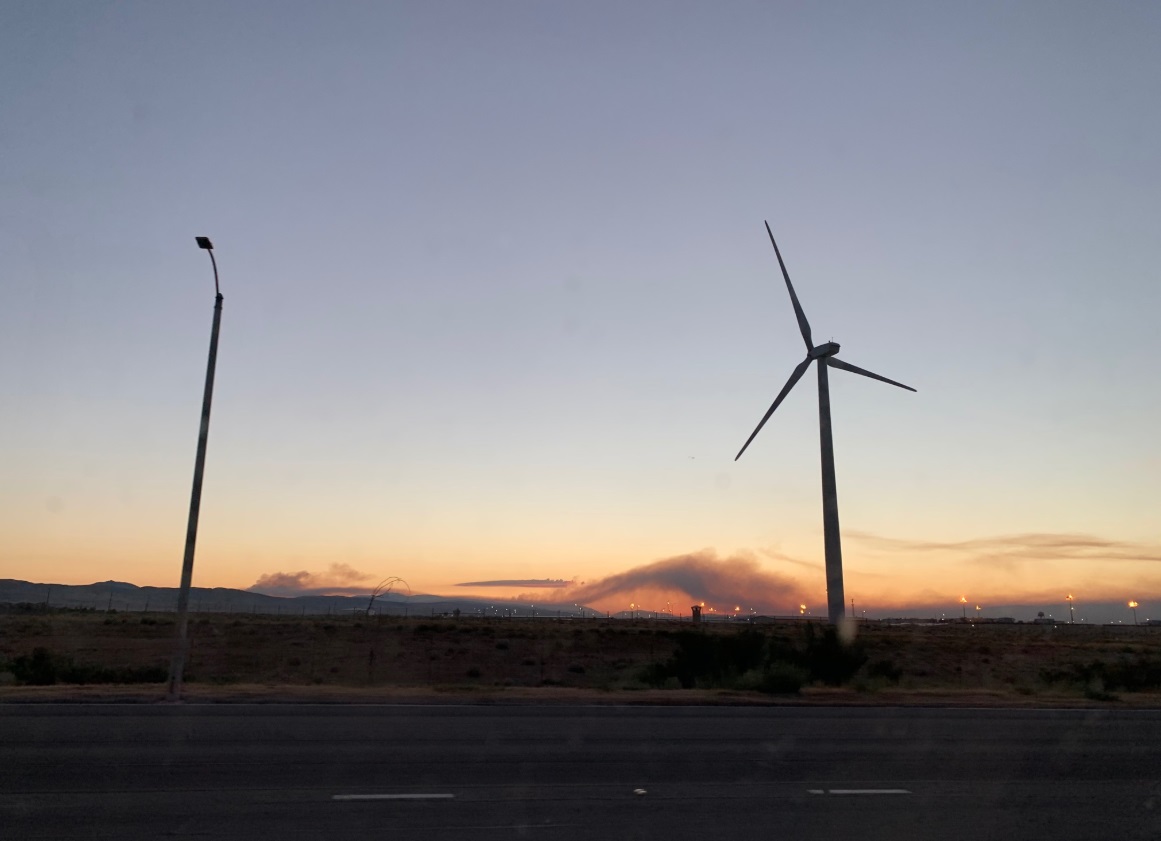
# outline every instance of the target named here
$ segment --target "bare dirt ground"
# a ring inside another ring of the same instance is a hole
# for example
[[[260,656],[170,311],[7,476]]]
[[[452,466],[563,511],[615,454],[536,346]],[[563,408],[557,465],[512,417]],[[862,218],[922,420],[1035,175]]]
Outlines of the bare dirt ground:
[[[652,621],[280,617],[209,614],[193,617],[185,698],[196,701],[386,703],[814,704],[1161,707],[1161,629],[1151,627],[1066,625],[859,625],[847,672],[820,680],[811,641],[816,638],[801,624],[706,623],[700,626]],[[172,614],[0,613],[0,702],[66,700],[157,702],[174,632]],[[729,659],[746,639],[760,648],[760,660],[707,673],[691,653]],[[775,657],[792,658],[795,664],[775,663],[779,681],[762,680]]]

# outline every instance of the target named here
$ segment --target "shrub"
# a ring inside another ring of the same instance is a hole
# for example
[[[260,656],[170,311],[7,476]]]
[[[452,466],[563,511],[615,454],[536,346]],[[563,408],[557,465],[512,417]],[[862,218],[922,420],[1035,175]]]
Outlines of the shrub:
[[[742,674],[761,665],[764,659],[766,639],[760,632],[747,630],[740,633],[728,635],[712,635],[689,631],[680,632],[677,636],[678,648],[668,665],[668,673],[677,677],[683,688],[692,688],[700,684],[711,687],[731,684]]]
[[[51,685],[56,683],[58,679],[55,659],[49,650],[43,647],[37,647],[33,651],[31,656],[23,655],[16,657],[11,664],[11,670],[16,677],[17,682],[26,685]]]
[[[808,674],[801,668],[790,663],[777,662],[769,665],[763,672],[758,689],[769,694],[797,694],[809,678]]]
[[[813,623],[809,623],[806,628],[805,664],[812,678],[831,686],[838,686],[850,680],[866,661],[867,657],[861,645],[856,643],[846,644],[842,642],[833,626],[825,626],[819,633]]]
[[[813,623],[806,626],[800,645],[795,645],[792,640],[775,636],[768,637],[759,631],[748,629],[732,634],[720,634],[685,631],[676,634],[677,649],[670,660],[648,666],[641,672],[641,681],[654,686],[662,686],[674,677],[683,688],[706,687],[745,688],[769,692],[796,692],[808,681],[817,681],[836,686],[848,682],[868,659],[861,645],[844,643],[832,626],[818,630]]]
[[[161,683],[167,679],[168,673],[166,667],[156,666],[130,667],[108,667],[74,663],[71,657],[55,654],[43,647],[36,647],[31,654],[18,656],[8,665],[18,683],[28,685],[52,685],[58,683],[74,684],[147,683]]]
[[[802,668],[787,662],[774,662],[763,667],[749,670],[734,681],[732,688],[740,690],[760,692],[768,694],[797,694],[810,677]]]
[[[668,663],[654,663],[646,666],[642,669],[639,675],[639,680],[643,683],[656,688],[665,688],[666,683],[672,680],[675,685],[671,688],[679,688],[680,684],[672,673]]]
[[[1087,664],[1072,664],[1066,668],[1044,669],[1040,672],[1041,680],[1046,683],[1067,683],[1077,685],[1088,693],[1091,687],[1100,687],[1094,691],[1099,700],[1106,700],[1107,691],[1121,690],[1131,692],[1161,689],[1161,659],[1154,660],[1144,656],[1139,656],[1132,660],[1110,663],[1094,660]]]
[[[903,673],[902,670],[889,660],[878,660],[868,665],[866,671],[868,676],[872,678],[880,678],[897,684],[901,678]]]

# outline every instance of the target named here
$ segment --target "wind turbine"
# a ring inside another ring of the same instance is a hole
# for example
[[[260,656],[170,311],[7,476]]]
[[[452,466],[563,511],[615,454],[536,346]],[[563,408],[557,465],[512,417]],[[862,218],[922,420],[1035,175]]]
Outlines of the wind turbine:
[[[735,458],[739,459],[774,412],[812,363],[817,362],[818,374],[820,438],[821,454],[825,559],[829,621],[835,625],[844,618],[845,605],[838,509],[831,424],[828,367],[840,369],[877,380],[914,392],[915,389],[850,364],[837,358],[840,345],[832,341],[815,346],[812,340],[810,327],[794,289],[777,245],[767,221],[766,228],[784,278],[807,351],[806,358],[794,369],[787,382]]]

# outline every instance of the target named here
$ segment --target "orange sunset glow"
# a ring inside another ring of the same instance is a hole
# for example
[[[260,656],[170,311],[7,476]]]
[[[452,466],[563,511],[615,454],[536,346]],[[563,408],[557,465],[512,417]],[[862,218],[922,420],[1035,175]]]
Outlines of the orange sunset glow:
[[[846,597],[861,612],[994,613],[1016,604],[1026,617],[1075,595],[1078,618],[1093,604],[1161,603],[1161,461],[1157,257],[1156,144],[1132,98],[1091,94],[1132,83],[1144,98],[1156,74],[1061,62],[1051,92],[1008,84],[1047,65],[1019,51],[981,77],[971,37],[937,78],[901,68],[929,64],[924,38],[837,74],[825,49],[788,58],[763,42],[734,50],[752,31],[722,17],[719,52],[696,73],[666,75],[700,48],[615,40],[595,63],[584,45],[524,20],[499,50],[417,7],[427,37],[407,39],[389,9],[368,12],[393,47],[366,46],[305,69],[295,36],[268,42],[265,19],[240,12],[228,44],[213,15],[141,20],[143,35],[77,52],[76,32],[48,13],[9,61],[32,82],[7,91],[3,241],[5,305],[0,310],[0,385],[7,409],[0,453],[0,577],[32,582],[176,587],[180,582],[218,279],[223,297],[192,586],[295,592],[363,592],[396,575],[417,594],[679,612],[703,602],[717,614],[827,612],[823,487],[841,549]],[[103,38],[136,31],[137,15],[110,8]],[[758,67],[785,109],[754,107]],[[165,46],[138,54],[140,43],[169,44],[195,64],[178,73]]]

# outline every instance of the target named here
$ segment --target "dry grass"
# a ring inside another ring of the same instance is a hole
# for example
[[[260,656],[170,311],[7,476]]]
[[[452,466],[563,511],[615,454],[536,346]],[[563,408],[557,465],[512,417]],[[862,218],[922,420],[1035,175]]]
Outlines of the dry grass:
[[[1103,703],[1161,706],[1161,685],[1131,692],[1103,686],[1091,676],[1161,668],[1161,633],[1156,628],[1027,625],[861,626],[857,640],[868,660],[845,688],[808,687],[787,699],[719,689],[657,689],[643,683],[645,667],[671,658],[689,624],[595,620],[365,619],[288,618],[213,614],[194,617],[191,623],[191,656],[187,670],[187,698],[208,701],[427,702],[453,699],[512,702],[531,700],[594,703],[796,703],[1073,706]],[[159,701],[160,686],[17,686],[3,664],[40,647],[80,663],[114,669],[166,665],[174,631],[171,614],[0,614],[0,700],[65,699]],[[791,645],[802,641],[803,627],[794,624],[763,626],[721,623],[701,626],[701,633],[729,635],[750,628]]]

